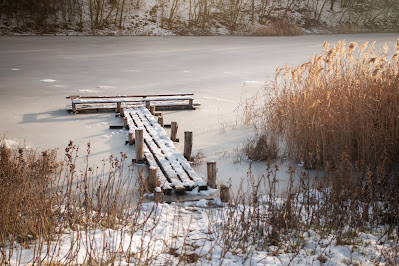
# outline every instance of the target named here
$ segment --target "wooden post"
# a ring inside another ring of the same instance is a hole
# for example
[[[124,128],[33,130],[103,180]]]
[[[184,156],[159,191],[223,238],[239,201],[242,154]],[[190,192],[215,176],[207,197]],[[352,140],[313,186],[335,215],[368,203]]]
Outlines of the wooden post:
[[[156,108],[155,106],[150,106],[150,113],[154,116],[155,116]]]
[[[150,167],[149,170],[148,179],[147,181],[148,189],[150,192],[154,192],[156,187],[159,187],[158,180],[157,176],[158,168],[154,167]]]
[[[216,189],[217,188],[216,183],[216,173],[217,171],[216,166],[216,162],[214,161],[211,161],[207,162],[207,185],[212,188]]]
[[[193,139],[193,135],[192,131],[185,131],[184,134],[185,138],[184,139],[184,157],[189,161],[193,160],[192,159],[192,153]]]
[[[129,127],[127,117],[125,117],[123,118],[124,122],[124,127],[125,129],[129,129]]]
[[[144,134],[143,129],[136,129],[135,132],[135,142],[136,158],[136,162],[139,163],[143,163],[144,161]]]
[[[160,187],[156,187],[155,190],[154,194],[154,198],[155,202],[160,203],[164,202],[163,201],[163,196],[162,189]]]
[[[190,99],[189,102],[189,109],[194,109],[193,103],[193,99]]]
[[[76,104],[72,102],[72,110],[75,114],[76,112]]]
[[[151,101],[146,101],[146,107],[149,111],[151,107],[150,102]]]
[[[129,136],[128,134],[129,140],[129,145],[133,145],[135,141],[134,137],[134,133],[133,132],[129,132]]]
[[[177,137],[176,139],[177,135],[178,126],[177,122],[171,122],[171,137],[170,137],[172,141],[177,142]]]
[[[122,106],[120,109],[120,116],[122,116],[123,118],[124,114],[124,109]]]
[[[222,184],[221,186],[220,184],[220,197],[222,202],[230,202],[230,196],[229,187],[226,187],[228,186]]]
[[[164,127],[164,121],[162,116],[159,116],[158,118],[158,122],[161,127]]]
[[[120,113],[121,106],[121,102],[117,102],[117,113]]]

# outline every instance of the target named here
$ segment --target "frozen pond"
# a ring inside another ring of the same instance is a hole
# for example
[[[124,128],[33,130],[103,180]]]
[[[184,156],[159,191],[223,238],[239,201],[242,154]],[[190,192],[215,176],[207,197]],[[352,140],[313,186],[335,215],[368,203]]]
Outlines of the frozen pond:
[[[205,161],[212,159],[218,161],[218,175],[219,181],[232,179],[234,185],[238,185],[241,177],[245,177],[248,167],[247,162],[233,164],[234,149],[248,137],[250,130],[241,128],[231,129],[237,119],[234,110],[239,106],[241,91],[245,90],[250,94],[256,93],[268,76],[272,76],[275,69],[288,63],[293,66],[304,62],[312,54],[321,52],[323,41],[328,41],[334,44],[339,40],[354,41],[361,43],[365,41],[377,41],[376,47],[382,46],[384,42],[395,42],[398,34],[360,34],[358,35],[342,35],[286,37],[0,37],[0,115],[1,127],[0,134],[5,134],[7,138],[23,142],[33,147],[48,148],[60,147],[60,154],[71,139],[80,145],[83,153],[87,142],[91,141],[92,151],[92,163],[97,164],[112,154],[117,155],[122,151],[127,153],[129,160],[134,157],[133,148],[124,145],[125,134],[117,130],[110,130],[108,125],[123,123],[110,113],[102,113],[75,115],[66,113],[65,106],[71,102],[64,97],[78,94],[82,95],[155,94],[182,92],[193,92],[196,100],[203,105],[195,111],[182,111],[170,112],[165,115],[165,124],[176,120],[179,125],[178,135],[182,140],[184,130],[192,130],[194,135],[194,155],[200,150],[206,155],[204,163],[196,168],[199,174],[207,175]],[[254,163],[257,175],[263,172],[266,163]],[[180,143],[176,145],[181,151],[184,145]]]

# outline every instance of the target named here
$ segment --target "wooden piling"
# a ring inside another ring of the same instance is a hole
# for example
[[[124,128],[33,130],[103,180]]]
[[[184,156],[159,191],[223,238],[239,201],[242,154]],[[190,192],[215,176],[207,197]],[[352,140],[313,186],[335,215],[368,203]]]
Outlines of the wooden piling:
[[[120,113],[121,106],[121,102],[117,102],[117,113]]]
[[[207,185],[212,188],[216,189],[217,188],[216,183],[216,173],[217,171],[216,166],[216,162],[214,161],[211,161],[207,162]]]
[[[122,107],[120,107],[120,112],[119,112],[121,117],[125,116],[124,115],[124,108]]]
[[[189,161],[193,160],[192,159],[192,153],[193,139],[193,135],[192,131],[185,131],[184,134],[185,138],[184,139],[184,157]]]
[[[160,187],[156,187],[155,189],[154,196],[154,201],[158,203],[162,203],[163,201],[163,196],[162,189]]]
[[[72,110],[75,114],[76,112],[76,104],[72,102]]]
[[[129,132],[129,136],[128,134],[129,140],[129,145],[133,145],[135,141],[134,137],[134,133],[133,132]]]
[[[177,122],[171,122],[171,135],[170,139],[174,142],[177,142],[177,134],[178,126]]]
[[[158,124],[162,127],[164,127],[164,120],[162,116],[159,116],[158,119]]]
[[[156,108],[155,106],[150,106],[150,113],[154,116],[155,116]]]
[[[194,99],[190,99],[189,102],[189,109],[196,109],[194,107],[193,100]]]
[[[150,167],[149,170],[148,177],[147,181],[148,189],[150,192],[155,192],[155,188],[159,186],[158,178],[157,177],[158,168],[154,167]]]
[[[222,202],[230,202],[230,196],[229,187],[226,187],[228,186],[222,184],[221,186],[220,184],[220,197]]]
[[[144,134],[143,129],[136,129],[135,132],[135,142],[136,158],[136,162],[139,163],[143,163],[144,161]]]
[[[128,121],[127,117],[125,117],[123,118],[124,122],[124,127],[125,129],[129,129]]]
[[[146,101],[146,107],[149,111],[151,107],[150,101]]]

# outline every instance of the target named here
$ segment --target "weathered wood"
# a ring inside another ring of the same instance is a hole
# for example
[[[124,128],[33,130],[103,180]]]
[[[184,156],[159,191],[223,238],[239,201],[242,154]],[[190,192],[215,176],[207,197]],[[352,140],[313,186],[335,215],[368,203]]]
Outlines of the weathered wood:
[[[144,142],[144,134],[143,129],[136,129],[135,132],[135,142],[136,158],[136,162],[139,163],[143,163],[144,161],[144,148],[143,150]]]
[[[122,107],[120,107],[120,116],[123,117],[124,115],[124,108]]]
[[[173,93],[171,94],[164,94],[146,95],[124,95],[106,96],[90,96],[84,95],[86,96],[74,95],[68,96],[65,98],[69,99],[67,98],[73,99],[80,98],[84,99],[85,98],[91,98],[95,99],[102,98],[134,98],[153,97],[163,97],[182,96],[191,96],[195,94],[193,93]]]
[[[146,105],[146,107],[149,111],[151,107],[150,101],[146,101],[145,103]]]
[[[217,171],[216,166],[216,162],[214,161],[211,161],[207,162],[207,185],[212,188],[216,189],[217,188],[216,181],[216,173]]]
[[[162,203],[163,201],[163,195],[162,191],[160,187],[156,187],[155,189],[154,196],[154,201],[158,203]]]
[[[72,103],[72,110],[75,114],[77,110],[76,108],[76,104],[74,103]]]
[[[226,187],[228,186],[222,184],[221,186],[220,184],[220,197],[222,202],[230,202],[230,196],[229,187]]]
[[[193,99],[190,99],[189,102],[189,109],[195,109],[193,105]]]
[[[192,161],[192,153],[193,139],[193,135],[192,131],[185,131],[184,134],[185,138],[184,139],[184,156],[188,161]]]
[[[170,139],[174,142],[177,142],[177,134],[178,126],[177,122],[171,122],[171,135]]]
[[[158,116],[158,122],[161,127],[164,127],[164,120],[162,116]]]
[[[155,192],[155,188],[159,186],[159,182],[157,176],[158,168],[154,167],[150,167],[149,169],[147,183],[148,189],[151,193],[154,192]]]
[[[150,106],[150,113],[154,116],[156,111],[156,107],[154,106]]]
[[[117,102],[117,113],[121,113],[121,102]]]
[[[128,139],[129,137],[129,142],[128,140],[129,145],[133,145],[135,142],[134,133],[133,132],[129,132]]]
[[[123,121],[124,119],[124,127],[125,129],[129,129],[129,127],[127,117],[124,117]]]

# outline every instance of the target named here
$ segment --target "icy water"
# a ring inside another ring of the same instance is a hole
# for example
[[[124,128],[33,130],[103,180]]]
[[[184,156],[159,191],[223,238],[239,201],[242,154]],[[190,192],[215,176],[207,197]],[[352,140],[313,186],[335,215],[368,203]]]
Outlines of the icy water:
[[[91,142],[92,150],[91,162],[96,165],[111,155],[117,155],[122,151],[127,153],[129,160],[135,156],[132,148],[124,145],[125,133],[117,130],[110,130],[108,126],[123,123],[110,113],[83,114],[75,115],[66,113],[65,106],[71,102],[64,97],[77,94],[84,95],[154,94],[181,92],[193,92],[196,100],[203,105],[195,111],[184,111],[168,112],[165,116],[165,124],[176,120],[180,126],[178,134],[181,140],[185,130],[192,130],[194,135],[194,155],[200,150],[206,156],[203,161],[216,160],[218,164],[218,179],[226,183],[230,178],[237,187],[240,179],[247,174],[249,162],[233,163],[234,151],[249,135],[252,131],[240,127],[232,129],[236,121],[235,109],[238,107],[243,90],[252,95],[262,86],[267,77],[271,77],[275,69],[286,64],[294,66],[304,62],[313,54],[321,52],[324,41],[328,41],[334,44],[339,40],[354,41],[361,43],[365,41],[377,41],[376,47],[380,47],[386,42],[394,43],[399,36],[395,34],[374,34],[283,37],[0,37],[0,134],[5,134],[8,139],[19,141],[35,148],[60,148],[60,154],[70,140],[84,148],[87,142]],[[265,167],[265,163],[254,163],[253,167],[256,175],[263,174]],[[195,168],[201,174],[206,175],[206,164],[204,163]],[[286,173],[283,169],[280,178],[285,179]],[[181,151],[184,145],[180,143],[178,147]]]

